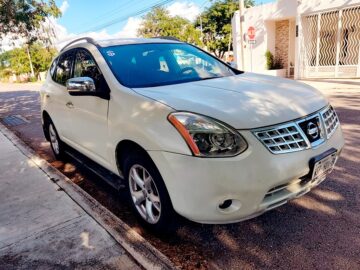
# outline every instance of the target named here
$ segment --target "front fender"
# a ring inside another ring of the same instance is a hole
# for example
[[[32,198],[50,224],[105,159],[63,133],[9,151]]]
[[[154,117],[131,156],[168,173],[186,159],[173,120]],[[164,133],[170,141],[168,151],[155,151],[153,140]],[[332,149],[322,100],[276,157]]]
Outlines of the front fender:
[[[110,99],[108,121],[110,142],[109,149],[112,159],[113,164],[116,164],[115,150],[118,143],[124,140],[129,140],[135,142],[147,151],[161,151],[177,153],[191,156],[191,152],[186,143],[178,132],[167,119],[168,114],[175,110],[159,102],[140,95],[130,90],[128,91],[112,91],[111,101]]]

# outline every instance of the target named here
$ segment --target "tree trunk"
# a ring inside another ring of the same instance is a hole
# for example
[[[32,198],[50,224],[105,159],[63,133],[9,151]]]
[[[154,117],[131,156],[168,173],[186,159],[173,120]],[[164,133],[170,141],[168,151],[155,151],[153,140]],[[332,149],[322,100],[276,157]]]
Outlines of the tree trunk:
[[[29,44],[27,47],[26,45],[27,51],[27,53],[29,60],[31,72],[31,77],[34,78],[35,76],[34,70],[33,67],[30,53],[29,48]]]

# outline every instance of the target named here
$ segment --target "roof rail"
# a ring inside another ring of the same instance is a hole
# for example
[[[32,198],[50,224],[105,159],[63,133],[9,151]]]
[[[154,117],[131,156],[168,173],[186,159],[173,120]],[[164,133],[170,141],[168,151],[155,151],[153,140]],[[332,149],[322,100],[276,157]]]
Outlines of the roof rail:
[[[81,37],[83,38],[79,38],[72,41],[63,47],[60,51],[61,52],[66,48],[73,44],[82,40],[86,40],[85,41],[94,45],[97,47],[99,47],[99,45],[93,38],[87,37]]]
[[[168,40],[177,41],[181,42],[182,41],[178,39],[178,38],[170,36],[162,36],[158,37],[154,37],[152,38],[159,39],[163,39]]]

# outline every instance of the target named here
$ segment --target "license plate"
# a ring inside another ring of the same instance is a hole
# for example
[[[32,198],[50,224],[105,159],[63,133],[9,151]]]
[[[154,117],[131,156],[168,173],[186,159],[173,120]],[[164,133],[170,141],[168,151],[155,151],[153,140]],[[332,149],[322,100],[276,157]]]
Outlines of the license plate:
[[[337,159],[337,150],[333,151],[329,154],[316,158],[314,163],[312,175],[312,182],[315,182],[324,180],[325,178],[333,169]]]

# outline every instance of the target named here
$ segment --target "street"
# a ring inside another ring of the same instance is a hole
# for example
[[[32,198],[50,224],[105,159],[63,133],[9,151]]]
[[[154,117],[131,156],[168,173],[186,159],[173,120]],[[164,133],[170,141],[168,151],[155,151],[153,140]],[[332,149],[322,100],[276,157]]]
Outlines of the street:
[[[358,146],[360,142],[360,81],[353,80],[343,81],[326,80],[328,81],[306,81],[305,83],[312,85],[324,93],[329,99],[339,116],[346,142],[345,146],[335,169],[325,182],[303,197],[254,219],[229,225],[202,225],[180,219],[181,225],[175,235],[161,237],[144,230],[135,219],[121,193],[119,194],[95,175],[72,162],[65,163],[54,160],[49,144],[44,138],[41,125],[39,95],[40,84],[0,84],[0,121],[4,124],[39,154],[107,208],[133,228],[171,260],[177,266],[182,269],[271,269],[360,269],[360,263],[360,165],[360,150]],[[8,120],[8,116],[20,116],[24,121],[18,124]]]

